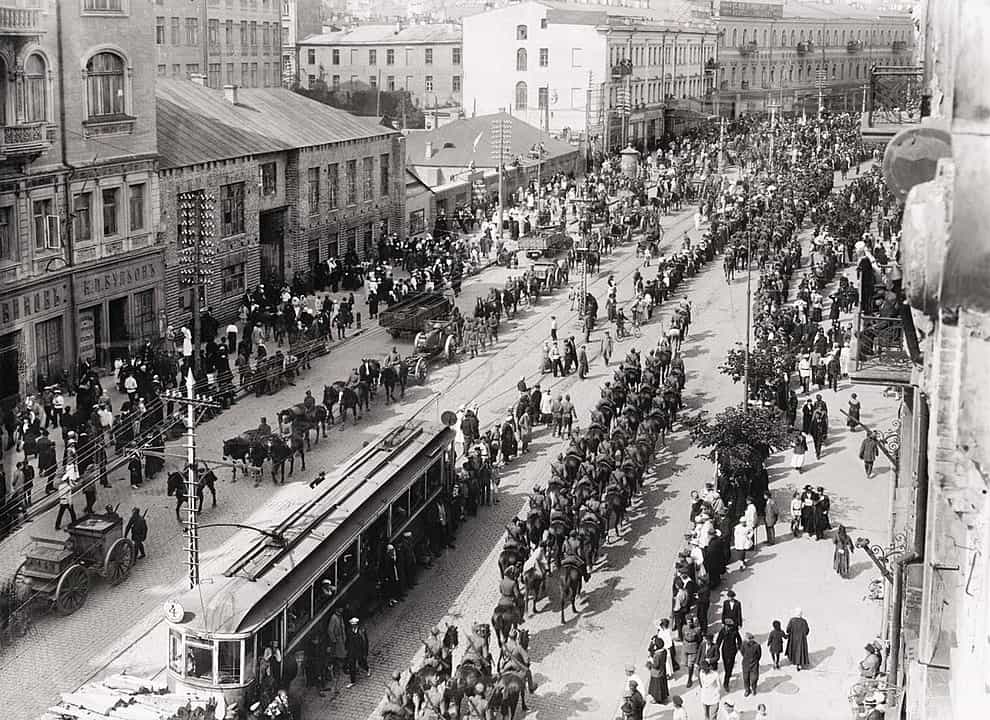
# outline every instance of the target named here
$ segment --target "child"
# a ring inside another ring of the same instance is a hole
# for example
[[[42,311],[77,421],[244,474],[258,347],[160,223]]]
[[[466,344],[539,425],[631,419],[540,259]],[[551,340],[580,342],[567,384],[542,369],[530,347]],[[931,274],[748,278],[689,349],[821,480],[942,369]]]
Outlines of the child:
[[[775,619],[772,623],[772,629],[769,634],[767,640],[767,645],[773,661],[774,669],[780,669],[779,663],[781,654],[783,650],[783,642],[785,638],[785,634],[781,628],[781,622]]]
[[[688,720],[688,716],[686,711],[683,707],[683,700],[681,696],[676,695],[672,697],[672,702],[674,706],[672,720]]]
[[[790,524],[793,537],[800,537],[801,533],[801,513],[803,505],[800,496],[800,492],[794,492],[790,504],[791,520]]]

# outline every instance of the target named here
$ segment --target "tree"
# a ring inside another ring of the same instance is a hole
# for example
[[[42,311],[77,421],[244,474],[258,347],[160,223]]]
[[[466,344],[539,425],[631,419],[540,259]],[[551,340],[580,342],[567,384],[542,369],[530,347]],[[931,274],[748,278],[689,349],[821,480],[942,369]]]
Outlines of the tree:
[[[690,432],[692,441],[700,448],[708,451],[702,454],[712,461],[717,462],[731,474],[754,470],[764,462],[772,451],[782,449],[790,444],[790,432],[782,421],[778,410],[773,407],[751,407],[748,411],[738,406],[727,408],[709,421],[703,417],[696,421]]]
[[[293,88],[297,93],[326,104],[360,116],[374,116],[377,110],[381,117],[385,117],[401,126],[404,119],[406,128],[422,129],[425,125],[424,110],[415,105],[409,92],[405,90],[387,91],[379,91],[369,85],[361,83],[347,83],[336,88],[330,88],[322,77],[315,80],[309,89],[299,87]]]
[[[773,399],[773,383],[782,373],[791,369],[794,364],[794,355],[784,347],[771,348],[758,343],[756,347],[751,349],[749,360],[750,396],[763,399]],[[726,360],[719,368],[720,372],[729,376],[736,382],[743,380],[745,373],[745,351],[741,343],[729,351]]]

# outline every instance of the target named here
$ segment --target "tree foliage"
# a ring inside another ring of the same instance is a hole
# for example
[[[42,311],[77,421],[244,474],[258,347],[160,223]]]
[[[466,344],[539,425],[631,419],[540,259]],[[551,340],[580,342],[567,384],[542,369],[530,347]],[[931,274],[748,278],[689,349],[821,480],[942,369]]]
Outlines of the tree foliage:
[[[335,89],[329,87],[323,79],[316,79],[309,89],[297,87],[296,92],[307,97],[360,116],[375,116],[377,110],[380,116],[388,119],[397,126],[401,126],[404,116],[406,128],[421,129],[425,127],[425,118],[423,109],[415,105],[409,92],[405,90],[387,91],[380,91],[361,83],[348,83]]]
[[[707,452],[703,454],[732,472],[738,472],[757,468],[769,455],[772,451],[781,449],[790,444],[790,432],[782,421],[778,410],[773,407],[751,406],[748,411],[739,406],[729,408],[709,419],[701,418],[695,423],[690,432],[692,441]]]
[[[751,349],[749,359],[750,389],[751,397],[772,398],[772,388],[775,381],[783,372],[790,370],[794,363],[793,354],[784,347],[770,348],[758,342],[755,347]],[[745,358],[745,349],[741,343],[729,351],[726,360],[719,368],[720,372],[732,378],[735,383],[744,379],[746,365]]]

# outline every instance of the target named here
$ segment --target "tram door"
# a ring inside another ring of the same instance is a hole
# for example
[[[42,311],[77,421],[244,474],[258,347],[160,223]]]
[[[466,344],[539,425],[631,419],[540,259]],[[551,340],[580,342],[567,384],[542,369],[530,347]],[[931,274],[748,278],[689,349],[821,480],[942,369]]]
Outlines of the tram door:
[[[259,680],[270,672],[280,682],[281,670],[281,665],[278,658],[282,658],[282,653],[284,646],[284,613],[279,613],[256,633],[256,661],[258,665],[255,676]]]

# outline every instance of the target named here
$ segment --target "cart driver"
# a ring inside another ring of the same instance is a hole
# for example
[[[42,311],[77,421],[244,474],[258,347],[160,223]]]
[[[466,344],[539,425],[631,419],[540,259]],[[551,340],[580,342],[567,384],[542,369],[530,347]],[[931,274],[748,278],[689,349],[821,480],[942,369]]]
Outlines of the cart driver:
[[[398,367],[401,363],[401,357],[397,350],[398,349],[393,345],[392,351],[386,356],[385,361],[385,367]]]

